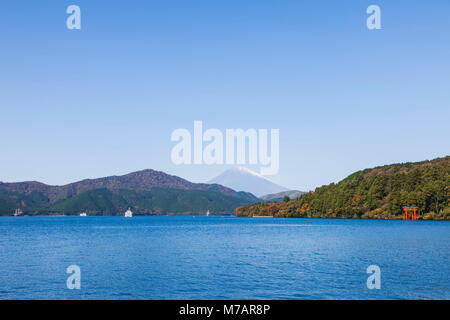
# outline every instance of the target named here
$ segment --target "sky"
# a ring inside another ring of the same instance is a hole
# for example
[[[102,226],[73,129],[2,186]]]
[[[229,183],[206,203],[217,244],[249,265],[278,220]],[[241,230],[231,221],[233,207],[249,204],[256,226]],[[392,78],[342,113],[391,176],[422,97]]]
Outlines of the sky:
[[[204,129],[280,129],[280,165],[278,174],[269,177],[272,181],[289,188],[307,191],[328,183],[337,182],[355,171],[385,164],[432,159],[450,154],[449,124],[450,110],[450,1],[435,1],[363,1],[210,0],[124,1],[43,1],[1,0],[0,8],[0,181],[10,182],[35,180],[50,184],[64,184],[83,179],[123,174],[148,168],[159,170],[196,182],[206,182],[233,165],[174,165],[171,160],[171,133],[178,128],[185,128],[192,132],[194,120],[202,120]],[[373,3],[381,7],[381,30],[370,30],[366,27],[367,7]],[[81,30],[68,30],[66,7],[74,4],[81,8]],[[257,172],[260,166],[248,165]]]

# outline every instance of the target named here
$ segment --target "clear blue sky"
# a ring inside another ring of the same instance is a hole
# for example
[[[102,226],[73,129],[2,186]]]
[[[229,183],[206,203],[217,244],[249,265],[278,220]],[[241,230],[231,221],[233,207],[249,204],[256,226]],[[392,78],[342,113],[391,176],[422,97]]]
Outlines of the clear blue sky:
[[[2,0],[0,4],[0,181],[37,180],[52,184],[62,184],[81,179],[126,173],[146,168],[161,170],[196,182],[207,181],[230,166],[176,166],[170,161],[171,133],[176,128],[192,128],[194,120],[202,120],[205,128],[280,128],[280,172],[272,180],[287,187],[303,190],[338,181],[354,171],[383,164],[429,159],[449,154],[450,82],[450,1],[436,1],[274,1],[229,0],[225,1],[40,1]],[[66,28],[66,7],[72,4],[80,5],[82,12],[82,30],[72,32]],[[369,31],[366,27],[366,7],[377,3],[382,9],[382,30]]]

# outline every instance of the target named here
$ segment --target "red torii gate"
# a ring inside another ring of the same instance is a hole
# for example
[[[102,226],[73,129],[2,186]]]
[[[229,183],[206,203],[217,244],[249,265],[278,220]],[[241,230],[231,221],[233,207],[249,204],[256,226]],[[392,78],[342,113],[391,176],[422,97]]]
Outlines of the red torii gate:
[[[404,213],[403,214],[403,220],[418,220],[419,218],[418,207],[413,207],[403,206]]]

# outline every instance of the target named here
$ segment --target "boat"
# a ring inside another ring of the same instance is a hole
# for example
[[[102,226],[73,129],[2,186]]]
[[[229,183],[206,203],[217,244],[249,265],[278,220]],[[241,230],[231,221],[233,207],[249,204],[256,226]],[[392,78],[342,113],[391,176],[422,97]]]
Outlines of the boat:
[[[14,213],[14,216],[22,216],[23,214],[22,210],[20,209],[16,209]]]
[[[83,216],[81,217],[87,216],[87,213],[86,212],[82,212],[82,214],[81,212],[79,216]]]
[[[210,216],[210,211],[208,210],[207,209],[206,216]]]
[[[130,209],[129,207],[128,210],[125,212],[124,217],[127,217],[128,218],[133,216],[133,213]]]

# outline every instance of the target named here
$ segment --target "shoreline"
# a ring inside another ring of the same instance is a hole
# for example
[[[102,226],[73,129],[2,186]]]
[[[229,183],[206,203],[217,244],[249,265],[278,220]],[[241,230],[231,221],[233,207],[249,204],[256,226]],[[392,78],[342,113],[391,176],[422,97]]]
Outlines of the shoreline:
[[[225,215],[215,215],[211,216],[199,215],[136,215],[132,218],[141,217],[223,217],[250,218],[258,218],[289,219],[310,219],[333,220],[373,220],[396,221],[414,222],[421,221],[450,221],[449,219],[430,219],[408,220],[403,220],[401,217],[392,219],[386,218],[351,218],[329,217],[287,217],[265,216],[247,216]],[[58,215],[24,215],[18,216],[8,215],[0,216],[0,218],[22,218],[45,217],[77,217],[81,218],[92,217],[114,217],[123,218],[123,215],[89,215],[85,216],[73,215],[60,214]]]

